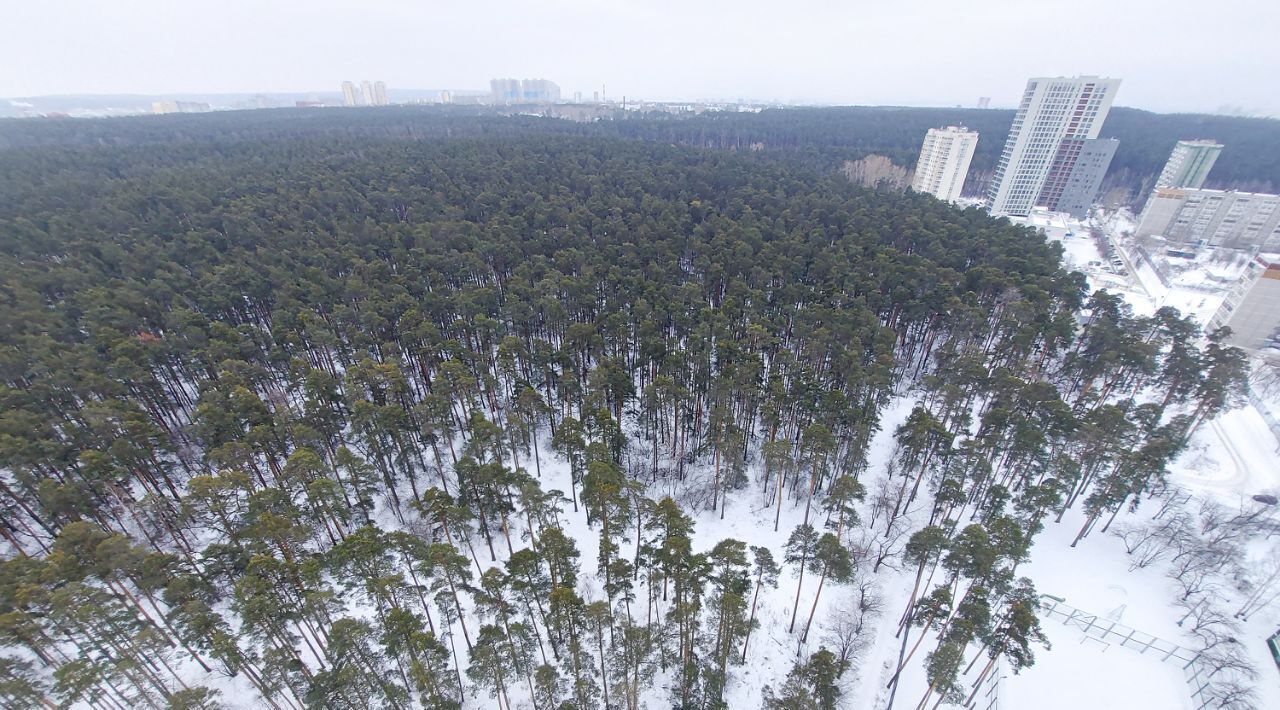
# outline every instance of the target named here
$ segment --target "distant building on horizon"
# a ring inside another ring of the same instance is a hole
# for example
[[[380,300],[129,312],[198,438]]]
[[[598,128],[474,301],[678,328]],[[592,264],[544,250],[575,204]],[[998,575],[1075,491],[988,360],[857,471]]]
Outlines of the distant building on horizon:
[[[343,104],[348,107],[359,106],[385,106],[389,104],[386,84],[382,81],[363,80],[358,87],[355,83],[348,81],[342,81]]]
[[[490,84],[492,102],[496,104],[503,104],[518,103],[520,99],[520,81],[515,79],[491,79]]]
[[[507,78],[503,79],[492,79],[490,83],[492,104],[542,103],[553,103],[559,101],[561,97],[560,87],[554,82],[543,79],[529,79],[519,80]]]
[[[199,102],[168,100],[161,100],[152,103],[152,113],[157,114],[188,113],[196,113],[207,112],[211,110],[209,103]]]
[[[1083,142],[1096,139],[1113,102],[1120,83],[1119,79],[1085,76],[1081,77],[1038,77],[1029,80],[1015,116],[989,191],[989,208],[992,214],[1025,216],[1037,205],[1057,210],[1063,193],[1075,169],[1077,160],[1086,147]],[[1089,155],[1105,148],[1090,146]]]
[[[554,82],[543,79],[526,79],[521,81],[521,97],[524,102],[539,103],[547,103],[559,101],[561,97],[560,87]]]
[[[979,97],[977,104],[977,109],[988,109],[990,105],[991,99],[990,97]]]
[[[352,107],[362,105],[362,99],[353,82],[349,81],[343,81],[341,86],[343,94],[344,106]]]
[[[1258,254],[1249,263],[1240,279],[1227,295],[1223,303],[1210,319],[1207,330],[1211,332],[1222,326],[1230,327],[1233,333],[1225,340],[1228,344],[1243,348],[1255,350],[1280,345],[1280,254]]]
[[[1186,188],[1197,189],[1203,187],[1210,171],[1225,146],[1213,140],[1181,140],[1177,142],[1155,184],[1155,188]]]
[[[453,96],[451,90],[441,90],[439,93],[439,102],[442,104],[449,104],[453,103]]]
[[[1158,188],[1150,197],[1135,232],[1136,238],[1163,237],[1170,245],[1195,246],[1249,250],[1280,251],[1280,195],[1202,189],[1172,188]]]
[[[929,128],[922,144],[911,188],[915,191],[929,193],[942,200],[955,202],[960,196],[979,137],[977,133],[962,127],[950,126],[943,128]]]

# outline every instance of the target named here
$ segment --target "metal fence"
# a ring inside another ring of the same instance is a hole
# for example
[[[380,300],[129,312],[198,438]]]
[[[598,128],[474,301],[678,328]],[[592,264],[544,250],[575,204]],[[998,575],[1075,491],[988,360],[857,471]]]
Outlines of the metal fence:
[[[1092,638],[1110,646],[1116,645],[1156,657],[1163,662],[1177,663],[1182,669],[1197,710],[1203,710],[1213,704],[1208,673],[1201,663],[1199,652],[1178,645],[1111,620],[1099,617],[1066,604],[1061,599],[1046,595],[1041,595],[1040,618],[1060,621],[1065,625],[1083,631],[1088,638]]]
[[[1050,597],[1042,597],[1040,613],[1042,617],[1060,621],[1065,625],[1082,630],[1089,636],[1110,645],[1116,645],[1159,657],[1161,661],[1174,660],[1189,663],[1195,660],[1199,653],[1124,625],[1075,608]]]
[[[999,710],[999,688],[1000,682],[1003,678],[1003,665],[1001,659],[997,658],[995,665],[983,681],[981,686],[970,701],[966,705],[966,710]]]

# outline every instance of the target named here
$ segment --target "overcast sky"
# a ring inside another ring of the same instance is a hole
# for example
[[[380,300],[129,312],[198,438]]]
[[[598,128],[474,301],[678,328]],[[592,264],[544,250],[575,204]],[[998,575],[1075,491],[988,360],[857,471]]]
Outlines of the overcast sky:
[[[1280,116],[1280,3],[1270,0],[981,0],[942,2],[935,0],[0,0],[0,96],[88,93],[169,93],[336,91],[340,80],[382,79],[395,88],[486,89],[492,76],[543,77],[556,81],[567,96],[608,86],[608,96],[653,99],[748,98],[850,104],[974,105],[979,96],[992,96],[992,106],[1012,106],[1029,76],[1095,74],[1123,78],[1116,103],[1161,111],[1215,111],[1225,106]]]

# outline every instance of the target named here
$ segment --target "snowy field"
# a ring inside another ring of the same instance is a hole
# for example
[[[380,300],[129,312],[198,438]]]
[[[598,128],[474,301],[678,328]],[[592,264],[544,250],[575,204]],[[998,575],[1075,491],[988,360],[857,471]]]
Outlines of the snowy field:
[[[1005,675],[1000,689],[999,707],[1044,710],[1078,710],[1082,708],[1123,708],[1127,710],[1192,710],[1193,706],[1178,665],[1162,662],[1159,658],[1116,646],[1108,646],[1079,631],[1051,622],[1045,625],[1046,635],[1053,646],[1052,651],[1039,653],[1036,665],[1018,675]]]

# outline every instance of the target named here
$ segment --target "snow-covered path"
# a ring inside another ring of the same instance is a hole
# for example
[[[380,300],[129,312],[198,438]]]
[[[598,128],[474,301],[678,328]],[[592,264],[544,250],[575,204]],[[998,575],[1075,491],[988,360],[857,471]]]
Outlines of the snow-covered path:
[[[1280,458],[1275,439],[1261,414],[1252,404],[1227,412],[1195,433],[1188,451],[1172,468],[1173,479],[1192,490],[1212,492],[1224,499],[1223,503],[1235,505],[1241,497],[1246,498],[1262,493],[1276,494],[1280,489]]]

